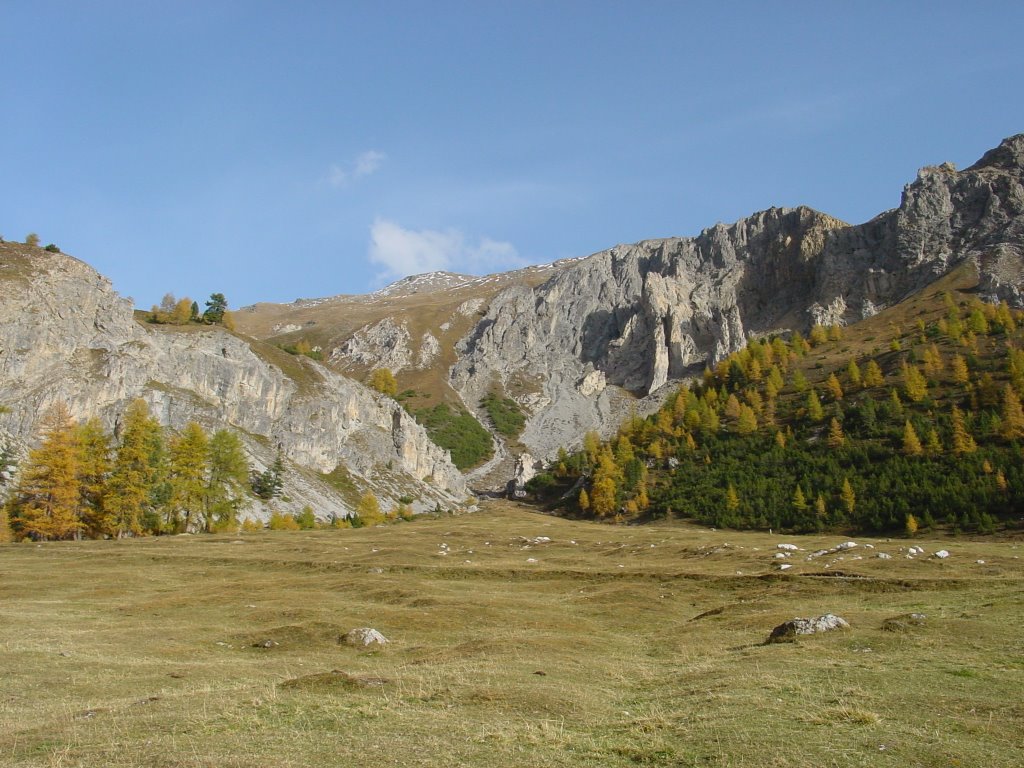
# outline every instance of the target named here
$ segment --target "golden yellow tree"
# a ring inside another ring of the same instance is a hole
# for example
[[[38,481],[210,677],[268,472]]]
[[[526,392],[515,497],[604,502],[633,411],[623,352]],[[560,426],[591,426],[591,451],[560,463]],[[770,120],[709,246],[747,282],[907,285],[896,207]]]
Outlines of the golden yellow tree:
[[[110,439],[99,420],[94,417],[76,427],[75,437],[78,454],[78,474],[80,489],[79,516],[88,535],[95,537],[102,536],[109,528],[105,506],[106,483],[112,464]]]
[[[869,388],[883,385],[884,381],[884,377],[880,367],[875,360],[869,360],[864,369],[863,376],[863,383],[865,387]]]
[[[952,431],[952,449],[954,453],[961,454],[974,453],[977,449],[977,444],[966,428],[962,412],[954,405],[952,409],[951,417]]]
[[[739,499],[734,486],[730,483],[727,488],[725,505],[727,510],[734,512],[739,509]]]
[[[844,393],[838,378],[834,373],[831,372],[825,383],[826,389],[833,400],[842,400]]]
[[[79,458],[75,426],[72,421],[68,407],[61,402],[48,409],[41,422],[42,444],[30,452],[12,497],[13,516],[11,521],[17,537],[46,540],[77,537],[84,526],[80,518],[81,488],[79,478]]]
[[[1006,384],[1003,391],[1001,420],[1000,429],[1002,436],[1009,440],[1016,440],[1024,436],[1024,410],[1018,397],[1012,386]]]
[[[825,327],[819,324],[815,324],[811,329],[809,336],[810,341],[812,346],[819,346],[828,340],[828,333]]]
[[[757,417],[755,411],[749,406],[744,404],[740,406],[740,410],[737,422],[737,431],[741,434],[750,434],[756,431],[758,427]]]
[[[903,435],[903,451],[906,455],[917,456],[923,454],[923,448],[917,434],[909,420],[906,420]]]
[[[618,489],[622,479],[622,473],[609,450],[605,449],[600,453],[591,488],[590,499],[591,509],[596,516],[604,518],[613,515],[618,509]]]
[[[589,511],[591,507],[589,496],[585,488],[581,490],[578,499],[578,503],[581,510],[585,512]]]
[[[106,533],[119,537],[142,534],[144,530],[143,517],[154,508],[153,492],[164,471],[165,458],[162,431],[158,421],[152,417],[145,401],[138,399],[127,406],[123,420],[120,444],[117,449],[106,491],[105,506],[109,528]]]
[[[829,431],[827,442],[831,448],[841,448],[845,443],[845,436],[841,424],[838,419],[832,418],[830,422]]]
[[[397,382],[391,370],[387,368],[377,368],[371,374],[369,380],[369,386],[379,392],[392,397],[396,395],[398,390]]]
[[[856,496],[848,478],[844,478],[844,480],[840,495],[840,498],[847,513],[851,513],[854,511],[856,502]]]
[[[860,386],[862,382],[862,374],[860,368],[855,360],[851,359],[847,367],[847,377],[852,388],[856,388]]]
[[[970,379],[970,373],[965,358],[960,355],[955,355],[952,360],[951,366],[952,376],[955,383],[962,385],[969,383]]]
[[[811,389],[807,398],[806,412],[809,419],[814,422],[820,422],[824,417],[824,411],[815,390]]]
[[[927,380],[915,366],[904,363],[902,367],[903,385],[904,393],[911,402],[919,402],[927,396]]]
[[[356,512],[364,525],[376,525],[384,521],[384,516],[377,498],[371,491],[365,491],[357,505]]]

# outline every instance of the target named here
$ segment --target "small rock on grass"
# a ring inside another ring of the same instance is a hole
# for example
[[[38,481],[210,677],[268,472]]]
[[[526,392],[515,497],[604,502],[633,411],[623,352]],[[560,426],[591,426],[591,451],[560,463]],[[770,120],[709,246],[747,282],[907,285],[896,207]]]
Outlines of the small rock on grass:
[[[388,639],[375,629],[367,627],[357,628],[351,630],[340,638],[341,642],[350,645],[365,648],[372,648],[383,647],[389,643]]]
[[[805,635],[849,628],[848,622],[836,615],[830,613],[814,618],[802,618],[798,617],[779,625],[773,629],[766,643],[793,642],[797,635]]]

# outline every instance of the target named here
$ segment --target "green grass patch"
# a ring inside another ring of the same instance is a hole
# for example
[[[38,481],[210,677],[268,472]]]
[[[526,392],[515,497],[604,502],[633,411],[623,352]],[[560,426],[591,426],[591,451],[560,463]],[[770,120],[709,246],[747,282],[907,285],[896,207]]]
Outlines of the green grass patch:
[[[492,437],[468,411],[441,403],[431,408],[422,408],[411,412],[416,420],[423,425],[432,441],[451,452],[452,462],[461,470],[466,470],[487,460],[493,453]]]
[[[506,437],[517,438],[522,432],[525,426],[526,416],[516,401],[502,395],[492,389],[481,401],[481,405],[487,413],[496,431]]]

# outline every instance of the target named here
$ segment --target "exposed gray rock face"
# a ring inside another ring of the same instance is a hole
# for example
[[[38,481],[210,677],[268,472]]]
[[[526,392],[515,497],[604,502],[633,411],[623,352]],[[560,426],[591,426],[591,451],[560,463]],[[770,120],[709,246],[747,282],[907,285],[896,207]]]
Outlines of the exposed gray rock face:
[[[508,483],[506,488],[506,492],[510,498],[525,498],[526,494],[526,484],[537,475],[538,468],[537,463],[529,453],[523,453],[516,459],[513,477]]]
[[[389,368],[393,373],[412,365],[413,354],[410,348],[410,334],[405,324],[397,324],[389,317],[379,322],[359,329],[347,340],[332,352],[330,358],[331,362],[338,363],[344,368],[353,364],[367,366]]]
[[[947,164],[923,170],[905,189],[900,207],[855,227],[808,208],[768,209],[729,226],[718,224],[694,238],[671,238],[618,246],[573,264],[536,288],[511,287],[494,298],[485,317],[459,344],[460,361],[451,369],[450,382],[468,404],[477,403],[493,382],[534,382],[537,390],[528,400],[532,415],[520,440],[539,456],[549,458],[558,446],[578,444],[587,429],[607,430],[622,421],[624,406],[646,408],[624,393],[642,397],[655,393],[668,382],[688,376],[742,348],[750,337],[788,329],[805,330],[811,323],[848,323],[867,317],[920,289],[965,260],[977,264],[984,295],[1021,305],[1024,268],[1024,134],[1010,138],[962,173]]]
[[[111,429],[130,400],[143,396],[163,424],[179,428],[192,419],[211,427],[229,425],[241,432],[258,466],[271,461],[277,448],[294,463],[324,474],[343,466],[360,486],[371,487],[386,500],[411,492],[431,505],[465,496],[465,482],[447,456],[397,403],[301,357],[288,358],[296,367],[288,374],[259,354],[260,348],[219,329],[190,326],[179,329],[149,330],[134,320],[130,304],[113,291],[107,281],[85,264],[65,255],[0,243],[0,400],[10,411],[0,415],[0,427],[25,443],[34,441],[39,416],[56,401],[66,401],[76,418],[98,415]],[[319,514],[343,514],[348,510],[339,499],[320,498],[308,483],[304,495]]]

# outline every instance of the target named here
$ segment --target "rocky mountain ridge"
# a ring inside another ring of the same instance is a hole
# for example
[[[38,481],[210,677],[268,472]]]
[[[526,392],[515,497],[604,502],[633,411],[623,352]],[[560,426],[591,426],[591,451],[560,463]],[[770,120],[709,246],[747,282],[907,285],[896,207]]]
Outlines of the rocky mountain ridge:
[[[497,457],[474,480],[503,486],[516,456],[526,451],[541,459],[579,443],[587,429],[608,433],[633,409],[641,413],[657,408],[667,388],[744,346],[750,337],[807,329],[813,323],[854,323],[897,303],[963,264],[973,265],[982,297],[1024,304],[1024,134],[1008,138],[963,172],[948,164],[925,167],[905,189],[899,206],[854,226],[807,207],[767,209],[729,225],[717,224],[696,236],[655,239],[614,247],[590,256],[480,277],[439,272],[406,278],[372,294],[299,300],[289,305],[259,304],[236,313],[239,330],[266,343],[207,329],[185,333],[141,328],[100,277],[72,260],[48,260],[46,285],[61,275],[59,292],[41,289],[3,299],[0,403],[22,401],[35,410],[59,395],[83,408],[95,400],[106,413],[141,391],[170,425],[197,415],[224,419],[255,436],[253,445],[280,440],[293,461],[323,473],[337,461],[351,467],[362,483],[379,482],[389,462],[414,483],[430,475],[429,493],[459,495],[463,480],[399,405],[371,394],[339,373],[360,379],[376,366],[386,365],[421,403],[447,402],[467,408],[488,424],[480,399],[492,391],[515,400],[527,416],[525,430],[507,449],[496,431]],[[325,366],[279,350],[301,340],[323,355]],[[9,413],[0,422],[23,436],[31,426]],[[3,266],[0,278],[17,283],[17,269]]]
[[[640,398],[654,395],[669,382],[689,375],[741,348],[749,337],[791,330],[805,330],[813,323],[852,323],[900,301],[966,260],[976,265],[982,295],[1021,306],[1024,252],[1024,135],[1013,136],[961,173],[948,164],[923,169],[904,190],[901,205],[855,227],[808,208],[768,209],[728,226],[719,223],[694,238],[668,238],[615,247],[574,264],[537,287],[511,287],[494,298],[485,316],[460,343],[458,361],[451,370],[450,382],[466,403],[475,403],[496,382],[513,391],[523,381],[537,382],[536,390],[521,398],[531,414],[521,442],[537,455],[549,457],[560,446],[578,444],[585,429],[608,430],[624,418],[623,405],[644,409],[645,403],[622,397],[624,392]]]
[[[397,403],[306,359],[294,357],[218,328],[203,326],[144,326],[135,320],[130,303],[116,294],[106,280],[84,263],[65,255],[16,244],[0,244],[0,401],[7,409],[0,416],[0,428],[26,445],[34,440],[39,416],[57,400],[67,403],[77,418],[97,415],[112,429],[129,401],[142,396],[164,425],[179,428],[192,419],[209,426],[229,425],[242,435],[257,468],[270,464],[279,449],[295,468],[285,492],[297,507],[309,502],[322,516],[348,514],[360,488],[372,488],[387,503],[405,495],[418,499],[421,509],[464,499],[465,482],[448,457]],[[321,478],[340,469],[352,491],[347,498],[335,492]]]

